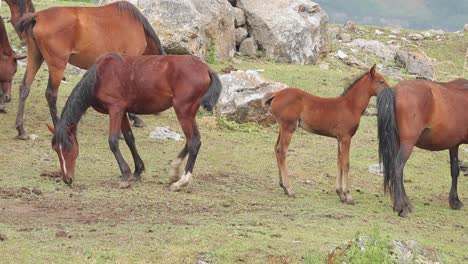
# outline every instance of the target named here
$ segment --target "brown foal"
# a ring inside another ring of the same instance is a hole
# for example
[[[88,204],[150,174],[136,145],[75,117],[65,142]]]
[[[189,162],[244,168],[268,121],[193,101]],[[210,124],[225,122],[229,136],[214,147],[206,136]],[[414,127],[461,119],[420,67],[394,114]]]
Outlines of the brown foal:
[[[349,155],[351,139],[357,130],[360,122],[360,118],[367,106],[371,97],[376,95],[378,90],[388,86],[387,82],[376,70],[374,65],[369,72],[363,75],[344,91],[340,97],[332,98],[324,98],[313,95],[296,88],[288,88],[264,96],[264,103],[271,105],[271,112],[279,124],[279,133],[275,148],[276,157],[279,170],[279,183],[286,195],[293,195],[287,171],[286,158],[293,133],[298,126],[311,133],[336,138],[338,142],[338,172],[336,180],[336,191],[343,203],[353,204],[349,183]]]

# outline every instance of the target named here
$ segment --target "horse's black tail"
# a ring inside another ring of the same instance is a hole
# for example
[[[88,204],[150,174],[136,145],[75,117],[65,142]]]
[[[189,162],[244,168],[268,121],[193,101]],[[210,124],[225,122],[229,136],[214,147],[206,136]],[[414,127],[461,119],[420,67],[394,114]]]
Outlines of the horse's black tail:
[[[384,175],[384,189],[385,193],[389,193],[393,198],[396,182],[396,172],[398,160],[397,155],[399,146],[399,136],[395,113],[395,94],[393,88],[385,88],[377,95],[377,106],[379,149],[379,161],[383,163]]]
[[[201,106],[208,111],[213,111],[213,110],[216,105],[221,93],[222,89],[222,84],[217,74],[214,72],[210,70],[209,75],[211,80],[210,85],[207,91],[201,99]]]
[[[136,19],[142,23],[145,32],[147,36],[148,36],[156,43],[154,43],[159,50],[161,56],[162,55],[166,55],[166,54],[159,38],[147,19],[146,18],[134,5],[130,3],[125,1],[120,1],[117,5],[120,11],[126,11],[131,13],[135,19]],[[156,55],[154,54],[150,54],[145,52],[145,54],[150,55]]]

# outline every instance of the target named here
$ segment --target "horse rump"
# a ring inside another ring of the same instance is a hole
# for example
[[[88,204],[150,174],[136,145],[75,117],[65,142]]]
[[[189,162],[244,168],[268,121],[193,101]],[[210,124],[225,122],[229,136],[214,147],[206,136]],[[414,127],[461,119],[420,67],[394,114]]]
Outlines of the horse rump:
[[[15,27],[16,31],[22,34],[23,33],[33,27],[36,22],[36,19],[37,13],[27,13],[23,15],[16,24]]]

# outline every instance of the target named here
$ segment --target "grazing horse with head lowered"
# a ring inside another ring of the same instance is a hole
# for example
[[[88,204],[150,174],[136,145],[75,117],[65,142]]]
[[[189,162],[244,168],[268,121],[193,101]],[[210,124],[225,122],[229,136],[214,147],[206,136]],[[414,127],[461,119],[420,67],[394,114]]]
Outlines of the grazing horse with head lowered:
[[[11,87],[13,78],[17,70],[17,61],[26,57],[26,56],[17,55],[11,47],[8,38],[4,23],[2,18],[0,16],[0,112],[6,112],[5,103],[11,101]]]
[[[11,14],[11,18],[10,21],[14,28],[18,22],[21,17],[26,13],[33,13],[35,12],[35,8],[32,2],[32,0],[5,0],[5,1],[8,5],[10,9]],[[17,30],[15,29],[18,35],[22,42],[25,42],[25,35]]]
[[[116,52],[131,55],[154,55],[165,54],[159,39],[150,24],[137,8],[128,2],[122,1],[99,7],[54,7],[34,13],[24,15],[17,24],[18,32],[25,32],[28,50],[28,60],[27,69],[20,90],[20,98],[16,122],[17,139],[27,139],[23,126],[23,121],[25,102],[28,96],[32,82],[43,61],[47,63],[49,71],[49,80],[45,93],[54,125],[58,122],[57,108],[56,104],[58,91],[67,62],[82,69],[90,68],[97,58],[109,52]]]
[[[369,72],[364,74],[345,90],[340,97],[332,98],[321,98],[296,88],[289,88],[268,94],[264,98],[264,103],[271,105],[271,112],[279,124],[279,133],[275,148],[276,157],[279,170],[279,184],[287,195],[293,195],[289,180],[286,163],[286,157],[293,133],[298,126],[311,133],[336,138],[338,142],[338,172],[336,180],[336,191],[342,202],[350,204],[354,203],[350,192],[349,179],[349,154],[351,139],[358,129],[360,118],[367,106],[371,97],[376,95],[379,89],[386,87],[387,83],[381,74],[377,72],[374,65]]]
[[[88,107],[92,107],[97,111],[109,115],[110,122],[109,145],[116,159],[122,174],[120,187],[125,188],[129,186],[129,180],[133,178],[139,180],[144,169],[144,165],[136,149],[135,142],[126,113],[131,112],[138,114],[155,114],[173,107],[186,139],[186,144],[178,156],[171,164],[172,190],[176,191],[190,183],[195,162],[201,144],[200,135],[195,118],[200,105],[211,112],[216,104],[222,88],[221,83],[216,73],[196,57],[190,55],[170,56],[121,56],[114,53],[105,56],[97,61],[97,64],[91,67],[74,89],[67,101],[56,129],[48,127],[54,135],[52,141],[53,149],[57,152],[61,167],[64,183],[71,184],[74,176],[75,164],[78,153],[78,144],[76,134],[76,127],[80,118]],[[129,167],[123,158],[119,148],[119,134],[121,130],[134,159],[135,171],[132,176]],[[184,172],[180,174],[179,169],[187,154],[189,155]]]
[[[449,82],[436,82],[421,80],[402,81],[392,88],[385,88],[379,93],[377,102],[378,116],[379,156],[383,163],[384,173],[384,192],[389,192],[393,200],[393,210],[403,217],[407,216],[412,209],[407,197],[403,183],[403,173],[404,167],[413,150],[414,146],[431,151],[449,150],[452,182],[449,197],[449,204],[452,209],[461,209],[463,205],[458,197],[457,188],[457,182],[459,173],[458,154],[459,145],[468,143],[468,115],[465,108],[468,104],[468,79],[460,79]]]

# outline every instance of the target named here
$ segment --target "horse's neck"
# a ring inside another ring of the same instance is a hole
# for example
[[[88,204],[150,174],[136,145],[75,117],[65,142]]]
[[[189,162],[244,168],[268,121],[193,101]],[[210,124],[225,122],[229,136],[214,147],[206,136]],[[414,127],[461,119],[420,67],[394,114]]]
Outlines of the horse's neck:
[[[366,108],[369,103],[370,99],[372,96],[372,94],[367,87],[369,85],[365,85],[363,80],[359,80],[343,97],[343,98],[349,102],[350,102],[351,109],[350,110],[354,112],[355,111],[359,113],[359,114],[363,112]]]
[[[1,51],[11,53],[12,50],[10,45],[8,39],[5,27],[3,22],[0,22],[0,49]]]

